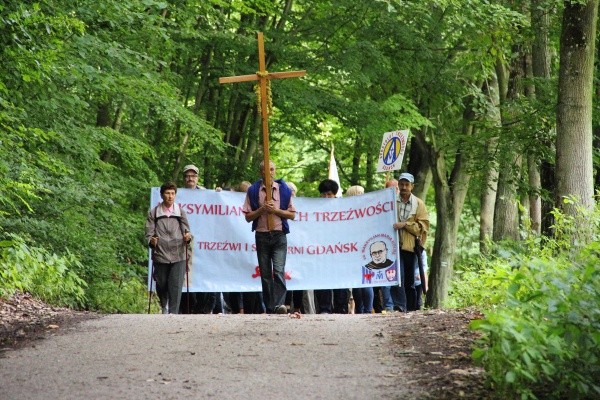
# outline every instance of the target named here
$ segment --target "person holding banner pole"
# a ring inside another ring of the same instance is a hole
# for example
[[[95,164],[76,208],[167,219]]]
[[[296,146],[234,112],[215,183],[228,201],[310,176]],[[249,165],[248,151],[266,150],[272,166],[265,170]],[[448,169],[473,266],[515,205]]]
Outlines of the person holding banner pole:
[[[190,229],[186,214],[175,202],[177,187],[174,182],[165,182],[160,188],[160,195],[163,201],[148,211],[145,227],[145,235],[148,245],[152,248],[154,277],[156,284],[156,289],[163,314],[178,314],[186,266],[186,247],[191,238]]]
[[[275,180],[276,166],[270,159],[268,166],[262,161],[259,168],[262,179],[251,185],[248,189],[242,211],[247,222],[252,222],[252,231],[255,231],[255,239],[262,289],[263,299],[267,313],[274,313],[283,314],[288,312],[284,304],[286,295],[285,268],[287,249],[287,235],[289,231],[288,220],[295,219],[296,211],[293,203],[291,190],[282,179]],[[266,180],[271,180],[271,187],[267,189],[264,184]],[[271,191],[270,200],[267,200],[267,190]]]
[[[411,193],[414,186],[414,175],[405,172],[400,174],[398,180],[399,184],[400,196],[397,200],[397,212],[398,222],[393,224],[393,229],[398,230],[400,247],[401,273],[401,291],[405,296],[405,301],[406,311],[412,311],[417,310],[417,294],[415,286],[415,266],[418,265],[418,255],[415,248],[419,241],[423,247],[426,241],[429,228],[429,219],[426,207],[423,201]]]

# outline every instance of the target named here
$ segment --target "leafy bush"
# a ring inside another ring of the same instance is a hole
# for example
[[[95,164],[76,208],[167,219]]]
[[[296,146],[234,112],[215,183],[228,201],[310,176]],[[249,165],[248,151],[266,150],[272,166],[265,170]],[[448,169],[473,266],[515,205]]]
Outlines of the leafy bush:
[[[147,287],[138,278],[132,277],[124,280],[114,279],[96,281],[88,288],[88,300],[91,308],[109,313],[147,313],[148,297]]]
[[[572,257],[557,258],[549,261],[533,259],[517,269],[511,278],[505,307],[487,315],[485,319],[473,322],[472,327],[483,332],[484,336],[480,343],[481,348],[474,351],[474,358],[482,362],[496,388],[508,394],[517,393],[523,398],[591,398],[600,395],[600,386],[597,379],[600,375],[600,272],[597,267],[600,263],[600,245],[594,244]]]
[[[81,268],[79,261],[71,254],[60,256],[50,253],[44,249],[27,245],[23,239],[13,235],[10,240],[4,240],[0,242],[0,296],[9,296],[16,290],[27,292],[51,304],[77,308],[83,306],[85,298],[84,289],[87,285],[74,271]]]
[[[480,302],[490,308],[485,319],[473,322],[471,327],[484,333],[472,356],[486,368],[490,383],[503,395],[513,398],[517,395],[522,399],[543,398],[557,398],[584,399],[600,397],[600,278],[600,244],[597,237],[599,216],[597,209],[594,216],[588,213],[588,227],[596,227],[582,235],[580,231],[573,236],[574,220],[556,211],[555,237],[551,238],[530,238],[513,247],[512,251],[503,251],[478,270],[474,268],[463,275],[471,282],[491,283],[489,289],[484,286],[468,291],[468,282],[457,284],[465,292],[456,303]],[[584,246],[583,236],[591,243]],[[489,293],[486,297],[485,288]]]
[[[449,308],[466,308],[474,306],[485,309],[493,308],[495,305],[503,303],[506,297],[506,293],[508,286],[508,280],[513,271],[509,261],[508,252],[502,252],[502,254],[487,259],[483,257],[475,258],[471,263],[462,265],[455,271],[449,292],[449,296],[444,305]]]

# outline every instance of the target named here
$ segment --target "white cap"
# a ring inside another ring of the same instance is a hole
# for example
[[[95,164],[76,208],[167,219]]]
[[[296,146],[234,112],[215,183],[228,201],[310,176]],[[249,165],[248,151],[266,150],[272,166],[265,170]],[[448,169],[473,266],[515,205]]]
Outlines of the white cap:
[[[190,165],[186,165],[183,170],[183,173],[188,172],[186,171],[193,170],[197,175],[199,172],[199,170],[195,165],[191,164]]]

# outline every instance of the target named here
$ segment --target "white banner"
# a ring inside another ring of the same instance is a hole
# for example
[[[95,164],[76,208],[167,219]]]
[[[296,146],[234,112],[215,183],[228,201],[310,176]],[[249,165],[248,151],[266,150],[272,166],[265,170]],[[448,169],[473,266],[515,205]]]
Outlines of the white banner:
[[[330,199],[297,197],[293,199],[297,211],[295,220],[290,222],[290,232],[287,236],[288,244],[286,267],[286,281],[288,290],[350,288],[399,285],[399,264],[397,235],[392,226],[396,221],[395,189],[389,188],[358,196]],[[245,193],[225,191],[178,189],[176,201],[187,214],[193,236],[193,248],[192,268],[189,274],[190,292],[242,292],[261,291],[254,235],[242,212]],[[159,188],[152,188],[151,193],[151,206],[156,206],[160,201]]]
[[[384,133],[379,153],[377,172],[385,172],[400,169],[402,165],[403,158],[409,133],[408,129]]]

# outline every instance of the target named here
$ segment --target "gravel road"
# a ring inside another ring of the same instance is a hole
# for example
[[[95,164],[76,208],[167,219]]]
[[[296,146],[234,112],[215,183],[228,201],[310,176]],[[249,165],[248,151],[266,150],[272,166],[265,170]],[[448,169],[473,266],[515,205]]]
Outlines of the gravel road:
[[[302,315],[300,319],[287,315],[112,315],[81,322],[28,348],[6,352],[0,360],[0,400],[22,399],[207,399],[369,399],[414,398],[419,397],[404,377],[402,364],[392,354],[392,315],[332,315]]]

